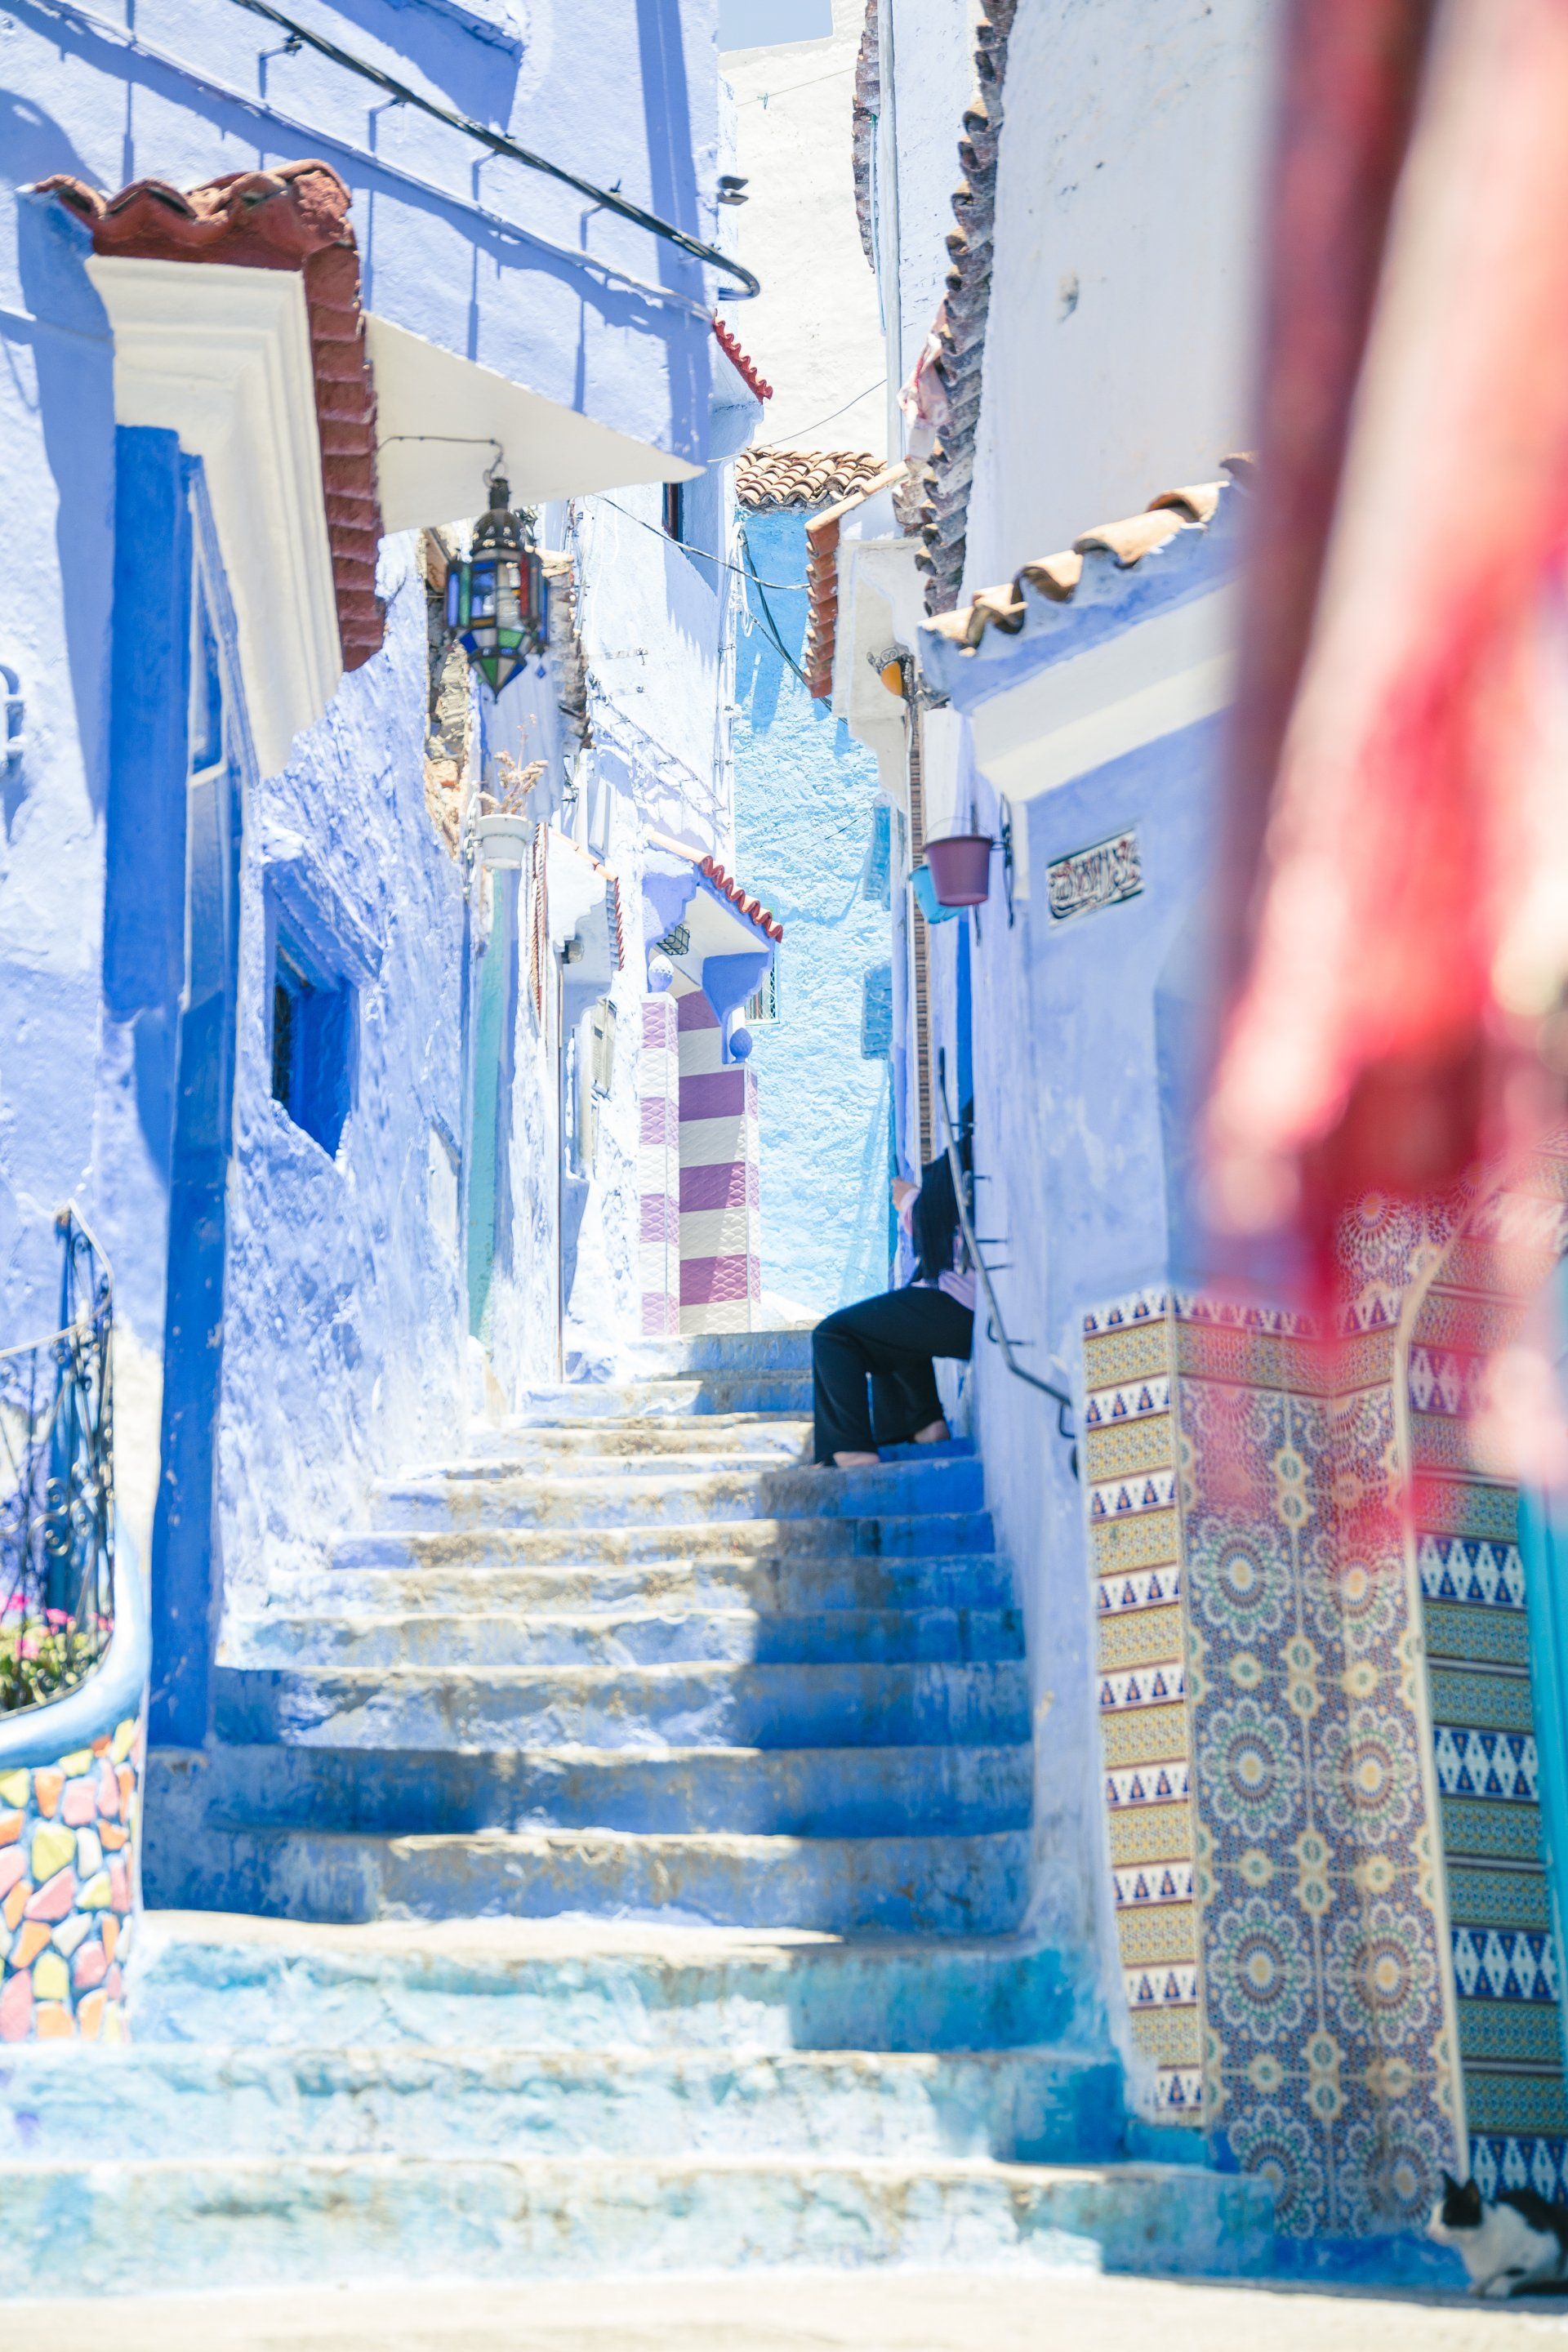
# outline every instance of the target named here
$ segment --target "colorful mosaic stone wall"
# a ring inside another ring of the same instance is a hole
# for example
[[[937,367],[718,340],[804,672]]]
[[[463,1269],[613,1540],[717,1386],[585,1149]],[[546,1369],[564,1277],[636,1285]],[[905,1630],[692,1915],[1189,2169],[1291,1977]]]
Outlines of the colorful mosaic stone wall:
[[[1531,2186],[1549,2199],[1568,2198],[1568,2104],[1564,2091],[1561,1970],[1542,1856],[1524,1570],[1517,1543],[1517,1493],[1489,1461],[1472,1416],[1487,1355],[1511,1339],[1529,1297],[1544,1284],[1568,1240],[1568,1161],[1548,1155],[1470,1213],[1416,1310],[1404,1373],[1410,1452],[1415,1469],[1415,1561],[1426,1633],[1452,1964],[1471,2168],[1484,2189]]]
[[[136,1887],[136,1840],[143,1764],[143,1732],[135,1719],[126,1719],[112,1732],[51,1766],[19,1768],[0,1776],[0,2042],[57,2037],[110,2041],[124,2039],[123,1968],[132,1943]]]

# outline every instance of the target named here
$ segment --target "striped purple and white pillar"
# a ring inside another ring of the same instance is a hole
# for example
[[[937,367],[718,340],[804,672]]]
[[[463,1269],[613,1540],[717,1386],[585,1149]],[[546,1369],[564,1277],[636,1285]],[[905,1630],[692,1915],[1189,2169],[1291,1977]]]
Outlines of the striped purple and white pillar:
[[[680,1330],[679,1103],[679,1063],[677,1002],[673,994],[649,994],[643,999],[639,1069],[640,1129],[638,1171],[640,1201],[639,1265],[643,1336],[651,1339],[678,1336]]]
[[[684,1335],[752,1329],[760,1320],[761,1286],[759,1156],[756,1078],[748,1066],[724,1064],[721,1026],[704,993],[693,988],[679,996],[679,1331]]]

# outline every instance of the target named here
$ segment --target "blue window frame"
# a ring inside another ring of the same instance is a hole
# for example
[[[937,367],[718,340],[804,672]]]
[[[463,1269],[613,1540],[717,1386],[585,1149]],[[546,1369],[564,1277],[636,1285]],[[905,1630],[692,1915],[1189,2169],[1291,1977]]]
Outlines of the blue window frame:
[[[312,969],[296,941],[280,929],[275,950],[271,1011],[271,1093],[287,1115],[330,1156],[335,1156],[353,1100],[355,990],[348,981],[327,981]]]

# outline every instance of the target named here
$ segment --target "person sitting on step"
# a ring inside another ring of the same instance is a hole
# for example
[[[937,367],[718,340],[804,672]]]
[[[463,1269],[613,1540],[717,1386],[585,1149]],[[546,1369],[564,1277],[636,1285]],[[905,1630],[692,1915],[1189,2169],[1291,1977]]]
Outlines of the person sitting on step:
[[[876,1465],[879,1446],[942,1442],[950,1437],[935,1380],[934,1358],[969,1359],[972,1346],[975,1276],[969,1266],[950,1160],[945,1154],[925,1166],[919,1188],[900,1179],[893,1184],[894,1206],[913,1246],[917,1271],[910,1284],[839,1309],[816,1325],[813,1334],[815,1457],[817,1465],[848,1468]],[[968,1168],[967,1139],[962,1149],[963,1164]]]

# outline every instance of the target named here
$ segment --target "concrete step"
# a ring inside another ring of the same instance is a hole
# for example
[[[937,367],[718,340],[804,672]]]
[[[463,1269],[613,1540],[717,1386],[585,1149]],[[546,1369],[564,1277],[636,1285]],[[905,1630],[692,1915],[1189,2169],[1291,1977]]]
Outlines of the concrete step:
[[[721,1520],[853,1519],[873,1521],[890,1515],[976,1513],[984,1507],[981,1464],[971,1456],[838,1472],[805,1467],[628,1473],[619,1468],[602,1476],[547,1475],[510,1476],[469,1469],[384,1482],[372,1492],[372,1525],[384,1529],[586,1528],[710,1524]]]
[[[117,2158],[353,2156],[640,2157],[652,2148],[679,2158],[699,2156],[965,2158],[1047,2163],[1114,2158],[1124,2152],[1120,2064],[1111,2057],[1041,2047],[968,2053],[789,2053],[624,2048],[555,2053],[481,2045],[268,2047],[184,2044],[82,2052],[47,2042],[0,2051],[0,2163],[58,2161],[110,2149]]]
[[[973,1664],[752,1665],[724,1663],[626,1667],[574,1666],[436,1669],[218,1668],[215,1675],[215,1727],[219,1740],[236,1744],[289,1742],[430,1749],[479,1746],[500,1750],[566,1745],[625,1748],[746,1746],[770,1748],[1013,1743],[1031,1736],[1027,1672],[1021,1660]]]
[[[725,1926],[937,1936],[1004,1934],[1016,1930],[1024,1908],[1029,1838],[1022,1832],[890,1838],[805,1839],[714,1833],[628,1833],[595,1828],[383,1839],[363,1834],[268,1828],[211,1815],[197,1883],[179,1894],[184,1903],[323,1921],[555,1916],[569,1914]]]
[[[531,1469],[584,1460],[675,1460],[686,1465],[691,1457],[767,1458],[809,1458],[812,1425],[809,1416],[752,1413],[704,1416],[701,1420],[607,1415],[549,1424],[535,1420],[474,1433],[470,1452],[479,1461]]]
[[[812,1330],[808,1328],[785,1328],[739,1333],[689,1335],[672,1340],[642,1342],[631,1352],[636,1370],[669,1376],[700,1373],[782,1372],[810,1373],[812,1363]]]
[[[1023,1656],[1023,1617],[1017,1610],[919,1607],[871,1610],[839,1608],[815,1613],[761,1612],[738,1608],[684,1610],[655,1606],[590,1612],[294,1614],[275,1611],[234,1622],[226,1638],[219,1664],[238,1666],[342,1666],[358,1671],[451,1665],[636,1665],[711,1661],[765,1664],[973,1662]]]
[[[1259,2179],[1163,2166],[1005,2167],[981,2159],[923,2165],[893,2159],[736,2158],[713,2159],[336,2157],[0,2165],[0,2295],[107,2294],[360,2279],[498,2278],[795,2265],[1093,2269],[1216,2275],[1262,2271],[1270,2254],[1271,2195]]]
[[[246,2045],[452,2043],[593,2051],[604,2047],[933,2052],[1083,2040],[1094,2021],[1081,2014],[1082,1972],[1054,1949],[1014,1936],[931,1941],[574,1919],[390,1922],[354,1927],[155,1908],[143,1915],[135,1977],[136,2033],[142,2042],[234,2040]]]
[[[365,1538],[364,1557],[350,1566],[341,1559],[325,1574],[311,1571],[279,1587],[279,1604],[291,1613],[386,1615],[572,1615],[638,1608],[680,1612],[739,1609],[767,1616],[811,1616],[832,1611],[877,1612],[931,1608],[990,1610],[1013,1608],[1014,1588],[1009,1566],[993,1554],[870,1558],[852,1554],[694,1559],[669,1558],[646,1563],[563,1566],[473,1565],[466,1548],[429,1559],[425,1539]],[[459,1539],[435,1538],[436,1547]]]
[[[987,1511],[944,1511],[861,1518],[722,1520],[710,1525],[611,1527],[588,1530],[498,1527],[459,1530],[379,1529],[339,1537],[329,1547],[329,1563],[333,1570],[424,1567],[634,1568],[660,1566],[674,1559],[699,1564],[833,1559],[908,1560],[993,1553],[994,1529]]]
[[[753,1748],[680,1748],[651,1754],[580,1747],[487,1752],[249,1745],[218,1748],[197,1775],[163,1750],[151,1758],[146,1826],[149,1879],[162,1885],[192,1853],[208,1810],[258,1823],[399,1835],[551,1827],[670,1832],[690,1830],[809,1837],[875,1836],[1026,1829],[1031,1813],[1033,1748],[1022,1743],[998,1746],[926,1746],[762,1750]]]
[[[810,1415],[813,1406],[813,1383],[807,1370],[710,1370],[685,1375],[656,1374],[602,1385],[576,1384],[541,1388],[525,1393],[510,1425],[581,1423],[598,1417],[619,1419],[637,1416],[657,1421],[710,1415],[772,1414]]]

